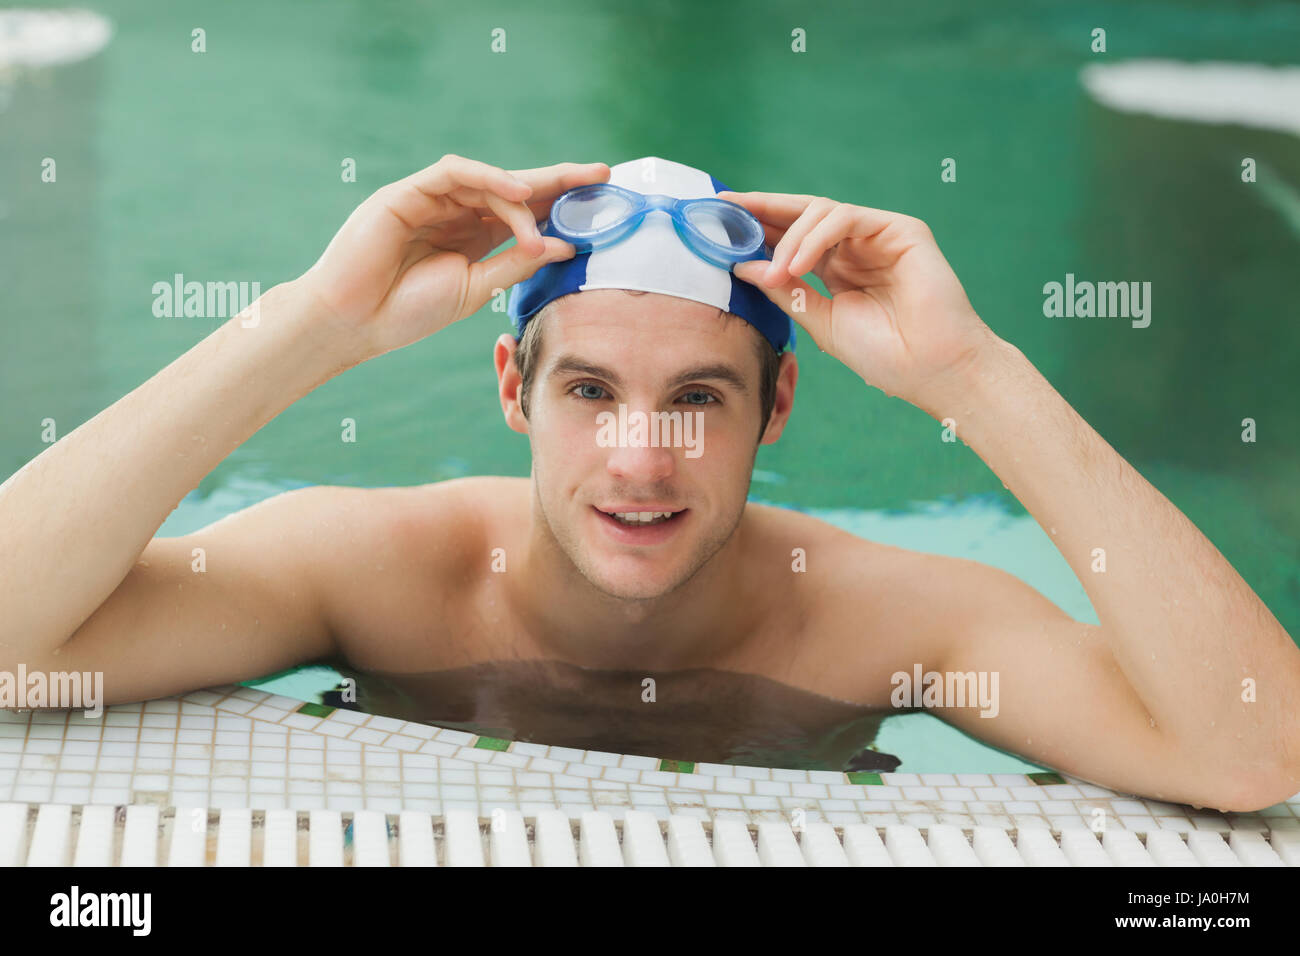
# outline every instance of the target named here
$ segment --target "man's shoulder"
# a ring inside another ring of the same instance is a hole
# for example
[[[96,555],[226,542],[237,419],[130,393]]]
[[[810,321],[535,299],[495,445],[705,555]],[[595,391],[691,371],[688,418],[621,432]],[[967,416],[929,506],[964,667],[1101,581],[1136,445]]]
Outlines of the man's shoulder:
[[[770,553],[773,564],[780,564],[794,594],[800,597],[809,626],[827,639],[838,634],[855,641],[873,634],[884,640],[914,644],[931,651],[962,630],[962,618],[978,613],[988,597],[991,580],[1006,575],[997,569],[972,560],[914,550],[863,537],[820,518],[800,511],[750,504],[755,507],[757,554]]]
[[[514,542],[502,540],[502,530],[509,532],[508,519],[500,516],[527,501],[527,479],[465,478],[422,485],[373,488],[318,486],[304,492],[316,500],[310,513],[315,524],[313,563],[317,584],[341,653],[357,667],[400,670],[418,661],[421,668],[438,669],[453,638],[459,639],[466,630],[459,615],[490,573],[493,547],[512,547]]]
[[[884,563],[915,563],[934,556],[898,547],[863,537],[822,518],[794,509],[751,502],[747,506],[754,514],[754,526],[757,539],[763,547],[774,548],[788,546],[800,549],[800,554],[791,556],[818,561],[818,577],[838,572],[847,572],[856,576],[855,567],[861,568],[861,562]]]
[[[860,581],[863,571],[870,571],[895,585],[909,581],[924,582],[933,574],[965,576],[991,567],[972,560],[911,549],[864,537],[827,520],[802,511],[751,502],[747,507],[754,509],[760,541],[769,546],[788,543],[796,547],[804,540],[804,556],[810,559],[820,557],[820,573],[832,578],[841,576]]]
[[[488,544],[489,528],[498,525],[497,517],[509,517],[526,504],[528,479],[502,477],[467,477],[411,486],[395,486],[372,488],[341,486],[317,486],[310,491],[318,499],[322,526],[334,532],[333,542],[350,550],[355,555],[391,555],[407,561],[422,560],[445,566],[462,564],[471,557],[483,558],[482,549]]]

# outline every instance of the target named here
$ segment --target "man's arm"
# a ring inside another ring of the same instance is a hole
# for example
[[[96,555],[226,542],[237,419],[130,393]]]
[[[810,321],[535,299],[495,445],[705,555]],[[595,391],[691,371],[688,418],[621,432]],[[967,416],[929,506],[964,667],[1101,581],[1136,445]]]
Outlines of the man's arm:
[[[293,283],[274,288],[142,385],[59,440],[0,485],[0,527],[4,541],[0,563],[0,669],[43,658],[62,645],[122,583],[164,520],[216,465],[283,409],[342,369],[341,356],[314,327],[317,315]]]
[[[998,338],[978,316],[926,225],[913,217],[810,195],[722,192],[718,196],[743,204],[763,222],[773,260],[738,263],[732,272],[760,289],[808,331],[817,345],[889,395],[899,396],[939,419],[954,418],[958,435],[980,455],[1046,530],[1085,586],[1099,617],[1101,639],[1147,717],[1114,732],[1108,743],[1142,757],[1149,730],[1177,757],[1165,770],[1194,802],[1263,807],[1300,791],[1300,652],[1280,624],[1210,542],[1082,420],[1016,349]],[[1050,640],[1085,642],[1087,633],[1004,587],[1002,616],[971,635],[959,631],[970,609],[954,605],[951,659],[977,668],[1009,668],[1021,695],[1031,694],[1027,674],[1058,690],[1080,670],[1095,686],[1082,688],[1109,697],[1121,694],[1102,649],[1061,662]],[[1049,727],[1059,708],[1079,722],[1105,716],[1076,697],[1043,697],[1027,716]],[[798,278],[810,271],[824,281],[830,299]],[[1106,573],[1091,571],[1094,548],[1106,549]],[[1244,700],[1250,681],[1258,697]]]
[[[538,232],[537,221],[561,192],[609,177],[605,164],[563,164],[511,172],[449,153],[431,166],[378,190],[357,207],[313,267],[295,281],[276,286],[141,386],[53,444],[0,486],[0,669],[113,670],[104,677],[146,694],[198,675],[194,656],[211,640],[211,674],[234,673],[322,648],[319,602],[298,570],[312,556],[294,548],[304,533],[292,523],[270,541],[262,536],[304,499],[302,495],[178,541],[152,539],[162,522],[217,464],[283,409],[341,371],[435,333],[481,308],[496,290],[525,279],[545,263],[573,256],[573,246]],[[203,542],[213,544],[213,577],[190,580],[186,553]],[[253,632],[225,642],[215,641],[214,622]],[[494,255],[487,255],[513,235],[518,244]],[[285,649],[265,646],[280,637],[291,642]],[[144,680],[132,668],[154,672]]]
[[[185,691],[258,677],[335,653],[337,647],[326,609],[327,570],[339,557],[330,536],[346,515],[343,496],[349,489],[315,486],[282,493],[182,537],[152,539],[120,584],[63,645],[23,660],[28,672],[102,673],[102,706],[167,696]]]
[[[1205,536],[1083,420],[1015,347],[999,340],[921,406],[937,419],[954,418],[958,437],[974,449],[1049,534],[1091,597],[1100,628],[1074,622],[1022,582],[991,569],[971,598],[972,628],[952,630],[945,670],[999,670],[1003,713],[996,720],[954,709],[943,716],[964,729],[1077,775],[1167,799],[1237,810],[1273,805],[1300,791],[1300,651],[1273,615]],[[1097,548],[1105,549],[1105,572],[1092,571]]]

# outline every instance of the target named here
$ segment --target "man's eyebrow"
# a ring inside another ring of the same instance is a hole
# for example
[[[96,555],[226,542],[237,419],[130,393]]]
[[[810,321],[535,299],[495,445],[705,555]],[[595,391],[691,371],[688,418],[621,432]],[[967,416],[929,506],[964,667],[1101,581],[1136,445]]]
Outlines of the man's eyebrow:
[[[749,389],[744,378],[739,371],[729,365],[721,363],[716,363],[686,370],[673,378],[669,383],[670,389],[698,380],[711,380],[723,382],[732,386],[742,393],[747,393]]]
[[[622,387],[622,380],[616,373],[609,369],[583,361],[580,357],[570,354],[565,354],[558,357],[552,366],[548,374],[548,378],[555,378],[563,375],[576,373],[604,379],[616,387]]]
[[[726,383],[743,393],[749,393],[749,388],[742,374],[733,366],[723,363],[716,363],[688,369],[674,376],[668,383],[669,388],[675,388],[693,381],[710,380]],[[574,373],[588,375],[606,380],[615,387],[622,387],[623,381],[614,371],[585,361],[576,355],[566,354],[558,357],[552,366],[548,376],[552,378]]]

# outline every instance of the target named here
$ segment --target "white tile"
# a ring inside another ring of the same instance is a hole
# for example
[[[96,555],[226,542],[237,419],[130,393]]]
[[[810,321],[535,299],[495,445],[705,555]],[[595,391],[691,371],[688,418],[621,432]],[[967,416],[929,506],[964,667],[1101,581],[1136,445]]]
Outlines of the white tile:
[[[548,756],[554,760],[569,763],[582,761],[585,751],[564,747],[558,747],[550,746]]]
[[[655,758],[638,755],[625,755],[620,762],[620,766],[626,769],[637,771],[653,770],[657,769],[659,762]]]
[[[808,772],[800,770],[785,768],[773,768],[771,779],[774,781],[780,781],[790,783],[805,783],[809,782],[809,777]],[[841,777],[841,780],[836,782],[844,782]]]
[[[745,808],[741,801],[741,797],[736,794],[710,792],[704,794],[704,802],[706,806],[716,809],[722,808],[743,809]]]
[[[694,770],[697,774],[717,777],[721,776],[734,777],[735,767],[726,764],[706,763],[697,763]]]
[[[754,781],[748,779],[720,777],[714,779],[714,791],[722,793],[748,794],[753,793]]]
[[[882,773],[880,775],[883,783],[891,787],[922,786],[919,775],[908,773]]]
[[[953,800],[971,802],[975,801],[975,794],[972,788],[959,786],[946,786],[937,788],[941,799],[951,801]]]
[[[655,771],[645,770],[640,773],[640,782],[645,785],[662,786],[672,786],[676,785],[678,774],[661,771]]]
[[[450,744],[461,747],[470,745],[476,739],[475,735],[460,731],[444,728],[439,728],[436,735],[436,739],[439,743]]]
[[[419,752],[423,754],[427,754],[440,755],[449,757],[453,755],[457,752],[458,748],[449,744],[445,744],[435,740],[431,740],[422,745]]]
[[[827,788],[825,784],[821,783],[795,783],[791,785],[791,796],[818,799],[824,798],[828,796]]]
[[[902,794],[902,799],[919,801],[926,800],[939,800],[939,794],[936,788],[928,786],[905,786],[901,788]]]
[[[952,774],[940,773],[924,773],[920,775],[922,785],[930,787],[951,786],[956,786],[956,779]]]

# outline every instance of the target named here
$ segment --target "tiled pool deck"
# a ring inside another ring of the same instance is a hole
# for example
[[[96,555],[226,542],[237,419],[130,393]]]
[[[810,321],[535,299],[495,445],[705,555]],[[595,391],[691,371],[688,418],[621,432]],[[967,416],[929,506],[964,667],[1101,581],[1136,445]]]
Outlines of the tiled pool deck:
[[[620,819],[626,809],[646,810],[663,820],[678,812],[706,819],[787,820],[800,808],[807,822],[975,826],[985,824],[1005,829],[1094,827],[1101,809],[1106,826],[1142,833],[1154,830],[1300,830],[1300,794],[1286,802],[1254,813],[1221,813],[1123,795],[1059,774],[976,774],[842,773],[683,763],[669,759],[577,750],[501,740],[299,701],[240,686],[226,686],[155,701],[109,708],[96,720],[76,711],[0,712],[0,802],[309,810],[315,809],[443,812],[461,808],[488,818],[498,807],[528,815],[556,807],[573,816],[596,808]]]

